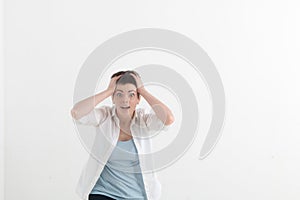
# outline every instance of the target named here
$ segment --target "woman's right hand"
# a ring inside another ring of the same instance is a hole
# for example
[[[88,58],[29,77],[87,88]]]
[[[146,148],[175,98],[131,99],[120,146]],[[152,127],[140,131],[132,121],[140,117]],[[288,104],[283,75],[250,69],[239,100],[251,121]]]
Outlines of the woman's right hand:
[[[116,86],[116,81],[123,75],[120,75],[112,78],[111,79],[109,85],[107,89],[107,90],[111,92],[112,95],[114,91]]]

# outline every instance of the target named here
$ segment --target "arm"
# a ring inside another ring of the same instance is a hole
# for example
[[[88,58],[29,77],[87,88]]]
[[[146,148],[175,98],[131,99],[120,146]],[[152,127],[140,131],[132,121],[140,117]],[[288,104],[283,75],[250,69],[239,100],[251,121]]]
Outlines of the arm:
[[[74,119],[79,119],[87,114],[92,111],[95,107],[97,105],[105,99],[113,94],[115,88],[116,82],[116,80],[121,76],[117,76],[117,77],[112,78],[109,85],[107,89],[93,96],[91,96],[75,104],[71,110],[71,114]]]
[[[74,119],[79,119],[87,114],[92,111],[95,107],[97,105],[112,94],[112,91],[106,90],[105,90],[101,92],[95,95],[96,96],[91,96],[75,104],[73,108],[71,110],[71,114]]]
[[[140,77],[132,74],[132,75],[135,79],[137,83],[138,89],[137,87],[137,92],[139,92],[141,96],[142,95],[152,108],[154,111],[156,115],[165,125],[169,125],[173,123],[174,121],[174,117],[170,109],[163,103],[148,92],[144,87],[142,81]]]
[[[152,95],[143,87],[139,87],[138,92],[142,95],[152,108],[159,119],[164,122],[165,125],[169,125],[173,123],[174,121],[174,117],[171,111],[167,106]]]

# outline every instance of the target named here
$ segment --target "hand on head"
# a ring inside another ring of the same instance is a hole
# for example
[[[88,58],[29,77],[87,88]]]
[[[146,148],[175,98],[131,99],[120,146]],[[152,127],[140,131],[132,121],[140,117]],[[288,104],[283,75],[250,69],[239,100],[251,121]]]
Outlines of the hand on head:
[[[112,78],[111,79],[109,85],[107,89],[108,90],[112,92],[114,92],[114,91],[116,87],[116,83],[118,79],[122,76],[122,74],[117,76],[116,76]]]

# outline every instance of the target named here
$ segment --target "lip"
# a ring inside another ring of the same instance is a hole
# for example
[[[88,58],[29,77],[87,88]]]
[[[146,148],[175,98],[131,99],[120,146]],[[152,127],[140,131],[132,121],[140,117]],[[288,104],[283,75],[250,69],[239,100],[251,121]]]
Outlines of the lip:
[[[129,109],[131,107],[129,106],[121,106],[122,109]]]

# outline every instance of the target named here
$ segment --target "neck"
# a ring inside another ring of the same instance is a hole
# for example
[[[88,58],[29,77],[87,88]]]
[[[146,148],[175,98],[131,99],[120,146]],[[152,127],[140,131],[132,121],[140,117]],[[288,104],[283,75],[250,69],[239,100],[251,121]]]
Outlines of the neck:
[[[135,110],[132,115],[131,116],[131,117],[127,115],[128,116],[124,116],[117,114],[119,113],[116,113],[120,121],[120,124],[125,125],[130,125],[131,124],[131,120],[133,119],[135,112]]]
[[[127,116],[118,116],[120,121],[120,123],[125,124],[130,124],[131,119]]]

